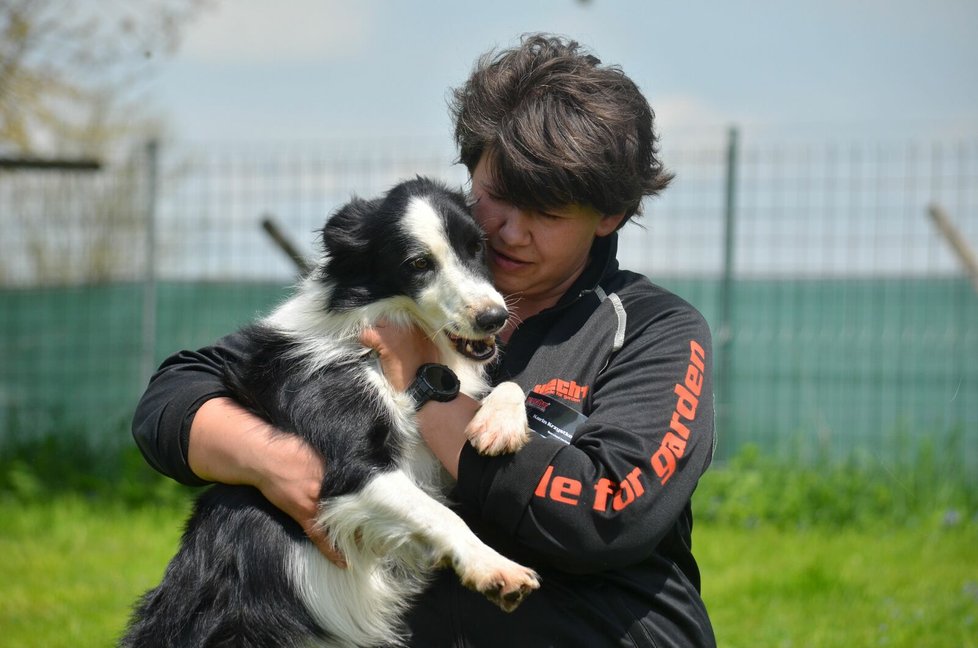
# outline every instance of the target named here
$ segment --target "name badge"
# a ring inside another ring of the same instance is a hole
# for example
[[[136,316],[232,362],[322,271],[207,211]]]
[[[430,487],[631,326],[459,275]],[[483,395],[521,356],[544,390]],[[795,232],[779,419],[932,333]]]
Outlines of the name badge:
[[[581,413],[549,396],[530,391],[526,401],[526,411],[530,428],[542,437],[558,440],[566,444],[570,443],[576,430],[588,418]]]

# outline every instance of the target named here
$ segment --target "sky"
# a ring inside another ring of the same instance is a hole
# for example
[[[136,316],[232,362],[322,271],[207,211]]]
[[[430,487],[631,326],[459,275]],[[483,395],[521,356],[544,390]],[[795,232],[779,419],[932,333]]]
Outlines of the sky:
[[[497,0],[479,3],[465,0],[220,0],[186,27],[179,51],[160,65],[150,95],[165,121],[170,138],[193,142],[277,142],[404,136],[450,140],[447,91],[463,81],[482,52],[515,44],[522,33],[542,31],[569,36],[588,46],[605,63],[620,65],[640,86],[656,112],[659,132],[665,144],[737,125],[752,132],[785,135],[837,133],[908,133],[929,138],[978,134],[978,3],[974,0],[732,0],[728,2],[636,0]]]

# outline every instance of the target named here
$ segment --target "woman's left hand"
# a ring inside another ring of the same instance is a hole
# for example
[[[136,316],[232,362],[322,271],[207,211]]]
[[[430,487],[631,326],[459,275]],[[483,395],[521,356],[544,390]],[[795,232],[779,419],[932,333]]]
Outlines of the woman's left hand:
[[[384,323],[379,323],[375,326],[364,330],[360,339],[364,345],[373,349],[378,353],[384,375],[394,388],[405,392],[415,379],[418,369],[422,364],[441,361],[438,350],[431,340],[415,327],[400,327]]]

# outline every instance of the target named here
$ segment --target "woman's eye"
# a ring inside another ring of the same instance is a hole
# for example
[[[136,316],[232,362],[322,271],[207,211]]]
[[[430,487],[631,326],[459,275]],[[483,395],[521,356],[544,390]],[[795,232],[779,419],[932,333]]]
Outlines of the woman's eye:
[[[487,197],[491,201],[497,203],[509,204],[507,200],[502,196],[500,194],[491,192],[487,190],[485,190],[483,195]]]

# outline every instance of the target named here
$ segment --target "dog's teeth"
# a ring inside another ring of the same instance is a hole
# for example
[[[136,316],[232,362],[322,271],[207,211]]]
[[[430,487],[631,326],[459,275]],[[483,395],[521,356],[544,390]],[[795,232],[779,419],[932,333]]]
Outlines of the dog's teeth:
[[[468,339],[452,335],[447,336],[454,345],[457,352],[468,357],[473,360],[482,361],[492,356],[495,348],[495,341],[493,338],[479,339]]]

